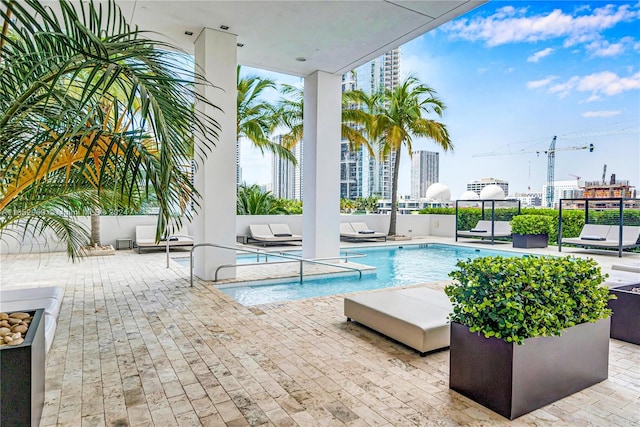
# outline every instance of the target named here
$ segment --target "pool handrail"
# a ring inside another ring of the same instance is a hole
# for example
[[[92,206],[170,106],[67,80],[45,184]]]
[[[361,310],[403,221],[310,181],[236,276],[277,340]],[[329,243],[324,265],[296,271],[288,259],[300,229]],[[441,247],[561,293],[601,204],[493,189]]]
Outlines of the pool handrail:
[[[362,277],[362,270],[355,267],[329,263],[315,260],[302,258],[289,255],[270,253],[273,256],[288,259],[294,262],[300,262],[300,281],[302,284],[304,275],[303,264],[306,262],[313,264],[335,267],[358,272],[360,280]],[[211,243],[201,243],[197,244],[194,244],[190,250],[190,287],[193,287],[193,254],[195,249],[202,247],[211,247],[229,250],[245,252],[257,254],[262,253],[257,250],[242,248],[237,246],[233,247]],[[218,281],[218,273],[221,268],[226,268],[236,267],[249,264],[239,264],[225,264],[218,267],[215,272],[214,281]]]

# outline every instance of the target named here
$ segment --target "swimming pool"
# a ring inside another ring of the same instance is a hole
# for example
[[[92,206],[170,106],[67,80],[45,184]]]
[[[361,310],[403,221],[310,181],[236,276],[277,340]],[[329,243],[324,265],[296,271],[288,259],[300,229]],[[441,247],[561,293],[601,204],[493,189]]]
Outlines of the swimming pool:
[[[366,274],[360,279],[356,276],[316,279],[306,278],[302,284],[296,279],[283,283],[263,285],[221,286],[219,289],[245,306],[294,300],[345,293],[410,285],[414,284],[448,280],[448,273],[455,269],[456,260],[492,255],[517,256],[518,254],[507,252],[437,244],[427,245],[407,245],[391,247],[357,248],[358,253],[367,253],[366,257],[355,259],[355,262],[376,267],[376,274]]]

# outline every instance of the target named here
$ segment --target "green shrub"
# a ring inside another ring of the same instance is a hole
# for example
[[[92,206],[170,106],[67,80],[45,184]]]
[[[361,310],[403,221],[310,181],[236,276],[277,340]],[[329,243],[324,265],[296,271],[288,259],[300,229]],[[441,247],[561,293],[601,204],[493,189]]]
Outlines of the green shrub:
[[[545,215],[517,215],[510,221],[512,232],[513,234],[526,235],[550,234],[553,226],[553,218]]]
[[[610,298],[608,288],[600,285],[605,278],[595,260],[566,257],[561,258],[532,256],[519,258],[515,257],[488,256],[474,259],[462,260],[457,263],[458,269],[449,274],[455,281],[444,289],[454,305],[450,319],[469,327],[471,332],[481,333],[486,337],[493,337],[520,344],[529,337],[560,335],[562,330],[577,324],[592,322],[610,316],[611,310],[607,308],[607,302]]]

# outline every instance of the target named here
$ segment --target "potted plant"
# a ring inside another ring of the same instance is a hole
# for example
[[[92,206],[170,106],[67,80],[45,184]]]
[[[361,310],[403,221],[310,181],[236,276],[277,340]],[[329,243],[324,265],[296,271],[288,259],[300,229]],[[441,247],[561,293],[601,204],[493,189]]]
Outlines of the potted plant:
[[[512,241],[513,247],[520,248],[543,248],[548,246],[548,238],[553,222],[553,218],[545,215],[534,215],[529,214],[525,215],[517,215],[513,217],[511,221]]]
[[[606,379],[608,374],[609,335],[611,310],[607,306],[610,291],[601,284],[604,278],[597,263],[590,259],[543,257],[534,256],[514,257],[489,256],[457,262],[458,269],[449,274],[455,281],[444,289],[452,302],[450,349],[450,388],[510,419],[515,418]]]

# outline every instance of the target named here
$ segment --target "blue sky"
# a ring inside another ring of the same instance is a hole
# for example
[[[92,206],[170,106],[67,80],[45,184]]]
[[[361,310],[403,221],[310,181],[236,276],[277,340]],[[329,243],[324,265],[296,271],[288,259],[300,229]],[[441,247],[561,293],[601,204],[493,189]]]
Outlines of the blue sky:
[[[404,76],[411,74],[436,90],[447,107],[442,122],[447,125],[455,148],[454,152],[440,154],[440,181],[448,185],[454,198],[461,194],[470,180],[489,176],[510,181],[510,192],[540,191],[547,178],[547,155],[535,151],[545,151],[557,135],[555,173],[555,180],[571,180],[578,176],[585,180],[600,180],[606,163],[608,179],[611,173],[640,187],[640,2],[492,1],[463,16],[402,46],[401,70]],[[250,183],[264,184],[270,181],[270,159],[252,151],[247,143],[242,146],[243,179]],[[408,193],[410,189],[410,159],[405,157],[401,160],[400,193]],[[413,149],[437,150],[434,144],[426,140],[415,140]],[[574,148],[594,144],[594,151]],[[279,75],[281,81],[293,82],[294,78]],[[478,156],[487,152],[501,155]]]

